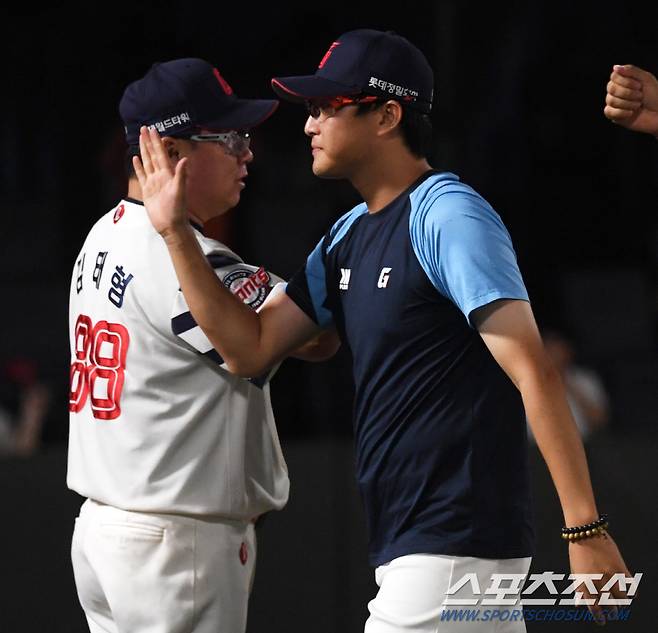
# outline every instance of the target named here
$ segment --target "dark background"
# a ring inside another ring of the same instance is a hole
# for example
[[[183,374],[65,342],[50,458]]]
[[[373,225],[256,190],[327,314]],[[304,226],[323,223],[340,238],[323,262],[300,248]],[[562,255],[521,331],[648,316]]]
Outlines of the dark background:
[[[23,356],[33,359],[54,395],[41,453],[28,460],[8,460],[0,470],[7,503],[3,512],[0,631],[80,631],[67,556],[69,525],[79,500],[65,490],[66,393],[68,376],[67,297],[73,261],[91,224],[117,202],[124,189],[122,131],[116,107],[126,84],[143,75],[152,62],[195,55],[213,62],[241,96],[268,97],[271,76],[312,72],[335,36],[354,28],[392,29],[414,41],[435,68],[435,166],[456,172],[489,200],[508,226],[540,326],[559,328],[574,340],[581,361],[599,371],[613,400],[612,426],[589,447],[597,490],[619,527],[619,542],[634,571],[645,571],[645,601],[656,587],[655,572],[655,468],[658,385],[657,315],[658,301],[658,142],[611,125],[602,115],[605,87],[613,63],[634,63],[658,73],[658,10],[655,3],[563,2],[454,2],[378,3],[235,4],[157,3],[68,4],[38,11],[30,7],[4,9],[0,135],[0,202],[3,214],[0,263],[3,303],[0,360]],[[252,628],[265,621],[269,630],[358,630],[374,588],[367,569],[360,509],[351,486],[349,360],[343,355],[317,367],[289,360],[274,379],[272,400],[294,480],[290,508],[263,528],[260,569],[254,594]],[[289,277],[332,221],[359,200],[347,183],[320,181],[312,176],[302,109],[286,103],[254,136],[255,160],[242,202],[226,222],[227,240],[245,259]],[[546,545],[534,568],[561,570],[548,553],[561,517],[538,459],[535,473],[539,535],[546,534]],[[623,626],[626,631],[646,631],[656,622],[635,620]],[[327,629],[299,614],[316,615]]]

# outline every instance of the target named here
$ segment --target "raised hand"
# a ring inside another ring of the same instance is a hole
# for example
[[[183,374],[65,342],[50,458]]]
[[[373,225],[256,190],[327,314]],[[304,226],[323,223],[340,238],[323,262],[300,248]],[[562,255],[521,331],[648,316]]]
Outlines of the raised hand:
[[[630,65],[615,65],[607,85],[606,104],[604,111],[605,116],[612,121],[633,131],[643,132],[658,136],[658,81],[654,75],[640,68]]]
[[[142,192],[142,198],[150,219],[155,229],[165,238],[188,225],[185,191],[186,167],[186,159],[182,158],[174,165],[168,155],[164,144],[157,130],[142,127],[140,131],[140,147],[141,161],[139,156],[133,156],[133,164]]]

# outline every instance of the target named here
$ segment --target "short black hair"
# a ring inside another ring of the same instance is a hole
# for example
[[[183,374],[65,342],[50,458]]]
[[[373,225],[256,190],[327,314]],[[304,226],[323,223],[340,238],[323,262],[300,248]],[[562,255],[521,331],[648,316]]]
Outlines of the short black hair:
[[[400,124],[400,130],[405,144],[412,153],[419,158],[430,158],[433,151],[433,132],[431,118],[427,115],[407,106],[401,104],[403,112]],[[370,112],[382,106],[387,101],[382,99],[375,102],[359,104],[357,106],[357,116]]]
[[[133,156],[140,156],[139,145],[130,145],[127,149],[125,153],[124,166],[125,172],[128,178],[128,179],[135,178],[136,176],[132,160]]]

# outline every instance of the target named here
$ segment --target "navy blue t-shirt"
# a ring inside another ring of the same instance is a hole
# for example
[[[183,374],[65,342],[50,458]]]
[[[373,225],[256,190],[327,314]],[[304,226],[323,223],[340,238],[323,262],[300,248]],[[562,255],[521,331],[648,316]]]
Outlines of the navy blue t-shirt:
[[[351,349],[356,390],[354,416],[357,479],[365,507],[370,537],[370,562],[376,567],[404,554],[423,553],[495,558],[525,557],[533,553],[527,462],[525,413],[519,392],[493,358],[469,319],[473,310],[499,299],[528,299],[509,235],[498,215],[485,200],[453,174],[430,171],[378,213],[370,214],[363,203],[339,219],[311,253],[304,267],[288,283],[287,292],[293,301],[321,327],[335,326],[342,340]]]

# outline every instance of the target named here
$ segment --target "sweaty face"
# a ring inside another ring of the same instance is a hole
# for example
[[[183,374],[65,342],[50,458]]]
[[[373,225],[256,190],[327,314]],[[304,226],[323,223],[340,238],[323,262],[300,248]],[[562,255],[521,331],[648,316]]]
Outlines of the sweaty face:
[[[357,116],[357,105],[349,105],[339,109],[329,117],[323,112],[316,119],[309,115],[305,127],[305,133],[311,138],[311,149],[313,156],[312,171],[317,176],[328,178],[349,178],[359,164],[369,157],[375,132],[377,111],[367,112]]]
[[[247,175],[247,166],[253,159],[253,153],[248,149],[238,156],[232,155],[220,142],[204,142],[185,140],[179,144],[179,157],[187,157],[187,170],[186,191],[189,213],[204,222],[224,213],[239,203],[241,193],[244,188]]]

